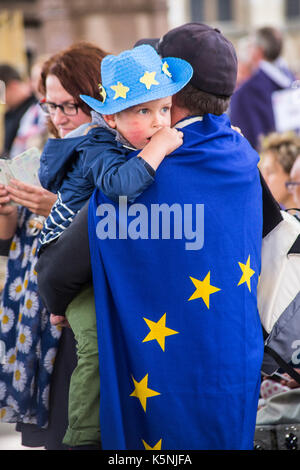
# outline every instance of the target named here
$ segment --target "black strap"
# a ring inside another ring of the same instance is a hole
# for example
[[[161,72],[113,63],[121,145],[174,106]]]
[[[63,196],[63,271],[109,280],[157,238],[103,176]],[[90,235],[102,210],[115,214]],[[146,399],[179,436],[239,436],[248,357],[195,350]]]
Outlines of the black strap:
[[[300,384],[300,374],[289,364],[285,361],[284,360],[281,356],[268,346],[265,346],[265,352],[272,356],[281,368],[291,376],[296,382]]]
[[[289,255],[292,254],[300,254],[300,234],[299,234],[294,243],[291,247],[287,254]]]
[[[283,219],[281,212],[280,207],[278,203],[274,198],[262,175],[260,172],[260,177],[262,188],[263,213],[263,238],[274,229]]]

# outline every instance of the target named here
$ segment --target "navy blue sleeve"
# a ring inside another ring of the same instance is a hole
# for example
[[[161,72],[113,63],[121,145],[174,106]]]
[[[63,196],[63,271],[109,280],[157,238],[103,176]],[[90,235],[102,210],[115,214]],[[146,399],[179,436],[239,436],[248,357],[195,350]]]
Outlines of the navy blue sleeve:
[[[261,121],[261,114],[260,110],[261,106],[260,99],[251,88],[246,89],[240,88],[232,95],[230,103],[230,112],[229,112],[231,124],[240,128],[243,134],[253,147],[257,149],[257,138],[263,128],[263,124]]]
[[[98,128],[90,131],[90,139],[83,144],[82,149],[83,175],[87,178],[107,196],[114,201],[118,201],[119,196],[127,196],[129,202],[132,202],[153,183],[155,172],[148,163],[138,156],[127,158],[129,151],[116,141],[114,135],[106,129]]]
[[[90,260],[90,256],[88,232],[88,201],[76,216],[71,224],[61,235],[58,239],[49,244],[47,248],[41,252],[35,267],[37,274],[37,278],[39,294],[47,311],[57,315],[64,315],[69,304],[76,296],[85,285],[92,283],[92,274]]]

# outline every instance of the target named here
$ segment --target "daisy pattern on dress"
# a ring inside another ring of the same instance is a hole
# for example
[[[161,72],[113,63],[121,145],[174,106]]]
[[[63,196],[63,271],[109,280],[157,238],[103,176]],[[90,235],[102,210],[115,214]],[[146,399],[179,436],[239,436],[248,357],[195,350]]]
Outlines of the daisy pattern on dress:
[[[41,359],[42,352],[41,349],[41,340],[39,339],[36,345],[36,349],[35,347],[37,358],[40,359]]]
[[[4,408],[0,408],[0,421],[10,423],[13,417],[14,413],[13,409],[9,407],[2,407]]]
[[[16,361],[16,350],[14,346],[13,348],[9,349],[6,354],[4,363],[2,367],[4,373],[9,373],[13,372],[15,363]]]
[[[8,396],[7,400],[7,404],[16,412],[18,413],[19,411],[19,407],[18,403],[12,396]]]
[[[8,308],[4,308],[1,317],[1,329],[2,333],[6,333],[9,332],[13,325],[15,316],[13,310],[12,310]]]
[[[21,263],[22,268],[26,266],[28,262],[31,250],[31,246],[29,245],[25,245],[23,249],[22,264]]]
[[[36,293],[32,291],[27,291],[25,295],[24,304],[24,308],[23,312],[24,316],[28,317],[32,317],[31,318],[35,316],[39,308],[39,304],[38,297]]]
[[[36,424],[42,428],[48,426],[49,408],[46,404],[47,393],[45,389],[50,385],[51,375],[44,366],[45,356],[50,348],[57,350],[59,334],[54,336],[51,332],[49,315],[43,306],[37,290],[36,276],[34,270],[37,261],[36,250],[38,238],[31,235],[27,237],[25,224],[19,222],[27,222],[32,213],[25,208],[18,208],[18,225],[11,250],[7,262],[7,267],[5,271],[5,284],[3,289],[0,309],[0,348],[2,340],[5,344],[4,355],[0,353],[0,380],[4,382],[6,389],[5,395],[1,401],[0,413],[7,422],[25,422]],[[2,333],[1,322],[3,318],[7,329],[7,308],[14,312],[14,323],[12,327],[7,333]],[[10,284],[18,278],[20,279],[14,285],[22,285],[22,293],[18,301],[14,300],[21,293]],[[29,349],[30,342],[28,332],[27,326],[31,332],[32,343]],[[47,360],[49,370],[53,369],[52,363]],[[2,385],[0,394],[4,394],[4,386]],[[36,300],[39,304],[36,309]],[[42,402],[45,395],[45,403]],[[17,403],[19,409],[15,408]],[[19,255],[16,259],[17,252]]]
[[[37,249],[37,243],[38,242],[34,243],[33,244],[30,251],[29,257],[29,261],[31,262],[35,260]]]
[[[30,281],[34,283],[35,284],[37,284],[37,273],[35,269],[35,265],[33,265],[31,270],[29,276]]]
[[[45,308],[41,311],[40,315],[41,323],[41,329],[43,332],[46,328],[48,324],[49,321],[50,323],[50,318],[49,314]]]
[[[50,330],[53,337],[57,339],[59,339],[61,335],[62,331],[62,327],[58,325],[51,325],[51,326]]]
[[[33,377],[30,384],[30,396],[32,397],[34,394],[36,387],[36,385],[34,377]]]
[[[29,352],[32,345],[32,338],[31,331],[29,327],[25,325],[21,325],[19,329],[19,332],[17,342],[17,348],[23,353],[27,353]]]
[[[56,353],[56,349],[54,348],[50,348],[47,352],[44,359],[44,366],[48,373],[51,373],[53,369],[55,360]]]
[[[27,378],[27,376],[24,365],[21,361],[16,361],[15,366],[13,380],[13,387],[18,391],[23,392],[26,384]]]
[[[3,399],[5,396],[7,388],[5,383],[2,381],[0,381],[0,400],[4,400]]]
[[[26,271],[26,274],[23,284],[24,291],[26,291],[28,287],[29,280],[28,278],[28,274]]]
[[[20,242],[19,239],[16,238],[15,237],[11,243],[10,247],[9,256],[12,259],[17,259],[21,252]]]
[[[42,394],[42,401],[46,409],[47,408],[48,410],[49,404],[49,397],[50,387],[51,386],[47,385],[44,390]]]
[[[23,291],[23,283],[21,277],[18,277],[10,284],[9,289],[9,298],[14,301],[18,301],[22,295]]]

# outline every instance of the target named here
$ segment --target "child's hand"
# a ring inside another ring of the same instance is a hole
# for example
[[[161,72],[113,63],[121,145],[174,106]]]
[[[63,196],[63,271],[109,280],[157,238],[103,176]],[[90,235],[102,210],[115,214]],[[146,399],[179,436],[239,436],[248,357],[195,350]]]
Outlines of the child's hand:
[[[149,142],[140,153],[139,156],[145,160],[155,171],[167,154],[169,154],[179,147],[183,142],[183,133],[174,128],[164,127],[157,131],[151,138]]]
[[[156,145],[167,155],[171,153],[183,144],[183,132],[180,131],[174,128],[164,127],[157,131],[151,138],[151,142]]]

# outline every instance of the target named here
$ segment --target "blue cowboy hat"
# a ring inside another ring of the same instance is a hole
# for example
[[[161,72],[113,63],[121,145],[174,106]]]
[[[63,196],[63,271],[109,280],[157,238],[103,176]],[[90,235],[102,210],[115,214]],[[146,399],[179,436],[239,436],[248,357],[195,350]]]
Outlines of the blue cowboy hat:
[[[102,60],[101,69],[102,84],[99,85],[99,91],[102,101],[86,95],[80,95],[81,99],[97,112],[101,114],[113,114],[139,104],[173,95],[183,88],[191,79],[193,72],[192,66],[184,60],[172,57],[161,59],[153,47],[149,45],[142,45],[129,50],[125,51],[117,56],[111,55],[107,56]]]

